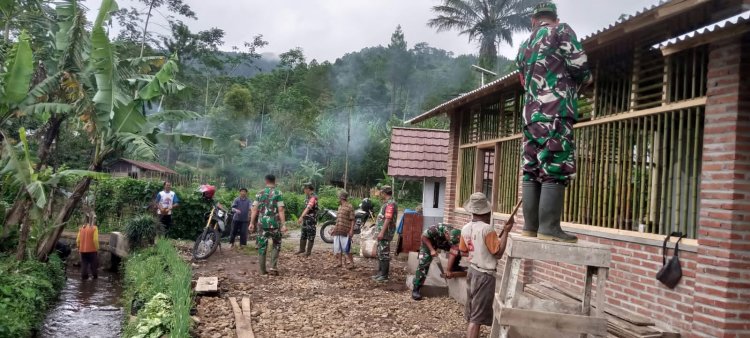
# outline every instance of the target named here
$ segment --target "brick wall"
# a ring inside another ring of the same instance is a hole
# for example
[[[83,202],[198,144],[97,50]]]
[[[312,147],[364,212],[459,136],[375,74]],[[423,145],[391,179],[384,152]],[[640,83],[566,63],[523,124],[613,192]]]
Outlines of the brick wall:
[[[704,153],[702,173],[698,261],[694,300],[695,311],[691,337],[731,337],[750,336],[750,83],[750,35],[746,34],[743,39],[738,37],[711,44],[708,71],[708,87],[704,143]]]
[[[661,246],[642,244],[580,234],[579,239],[612,246],[612,263],[607,286],[607,302],[613,306],[632,311],[653,319],[662,326],[676,330],[689,337],[750,337],[750,78],[750,36],[711,44],[708,79],[709,86],[705,126],[701,189],[701,205],[698,247],[681,251],[683,279],[673,291],[656,281],[655,276],[662,263]],[[547,281],[580,290],[583,279],[583,269],[579,267],[536,262],[524,262],[524,282]],[[456,185],[458,157],[458,120],[452,115],[451,120],[450,156],[445,215],[446,222],[460,226],[469,221],[469,215],[455,210]],[[524,218],[519,214],[516,219],[516,231],[520,231]],[[739,74],[746,74],[742,80]]]

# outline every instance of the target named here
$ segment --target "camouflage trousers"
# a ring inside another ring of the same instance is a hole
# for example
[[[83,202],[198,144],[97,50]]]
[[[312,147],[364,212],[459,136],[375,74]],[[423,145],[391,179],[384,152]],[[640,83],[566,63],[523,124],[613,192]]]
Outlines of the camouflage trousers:
[[[536,181],[544,183],[554,183],[566,185],[575,177],[576,170],[575,155],[575,145],[573,137],[573,119],[557,119],[550,122],[531,122],[523,128],[523,161],[522,168],[524,181]]]
[[[419,255],[419,263],[415,275],[413,282],[414,289],[423,285],[428,274],[430,266],[432,262],[433,258],[430,253],[430,251],[423,243],[420,248]],[[462,256],[458,255],[452,267],[449,267],[450,271],[461,271],[460,262]]]
[[[391,240],[384,239],[377,242],[377,257],[379,261],[390,261],[390,246]]]
[[[257,249],[258,249],[260,255],[266,255],[269,240],[272,241],[272,250],[278,253],[281,248],[281,243],[282,235],[280,229],[263,229],[260,233],[256,238]]]
[[[301,231],[301,239],[303,240],[314,241],[316,234],[316,229],[317,221],[312,218],[304,218],[303,221]]]

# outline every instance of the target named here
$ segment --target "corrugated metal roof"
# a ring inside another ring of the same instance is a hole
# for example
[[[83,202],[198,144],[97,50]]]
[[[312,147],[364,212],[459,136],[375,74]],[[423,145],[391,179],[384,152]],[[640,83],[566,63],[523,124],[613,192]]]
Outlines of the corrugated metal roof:
[[[449,132],[445,130],[408,128],[401,128],[393,127],[392,132],[388,166],[388,175],[403,178],[444,178],[447,174]]]
[[[687,8],[693,8],[698,5],[708,3],[708,0],[673,0],[667,2],[646,7],[635,13],[593,33],[588,35],[581,40],[584,45],[595,42],[594,40],[637,19],[644,18],[652,14],[657,15],[656,11],[663,10],[668,10],[671,8],[672,12],[667,15],[675,15],[680,11],[673,9],[680,6],[693,6]],[[439,114],[447,109],[464,103],[478,96],[483,96],[496,90],[494,87],[504,84],[510,84],[517,79],[517,71],[515,71],[472,91],[443,103],[416,117],[408,121],[409,124],[423,121],[431,117]],[[637,22],[633,24],[638,30],[648,26]]]
[[[142,169],[153,171],[173,174],[177,174],[177,172],[171,169],[156,163],[150,162],[140,161],[122,158],[120,160],[134,165]]]
[[[654,47],[664,49],[675,45],[684,43],[707,34],[719,32],[725,30],[742,25],[747,25],[750,21],[750,11],[745,11],[745,12],[724,20],[712,24],[674,38],[661,42]]]

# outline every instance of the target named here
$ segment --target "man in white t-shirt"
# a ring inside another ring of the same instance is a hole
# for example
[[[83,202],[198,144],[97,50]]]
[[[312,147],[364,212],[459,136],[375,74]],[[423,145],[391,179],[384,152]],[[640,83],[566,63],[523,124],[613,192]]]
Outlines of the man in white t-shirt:
[[[507,236],[513,226],[514,218],[510,218],[505,224],[503,230],[499,236],[490,224],[492,216],[491,206],[484,194],[479,192],[471,195],[469,200],[464,204],[464,209],[472,214],[472,221],[462,227],[459,249],[462,253],[469,256],[470,266],[467,278],[467,301],[464,312],[465,317],[468,323],[467,336],[471,338],[478,337],[481,325],[491,326],[493,319],[493,307],[497,260],[501,258],[507,243]]]
[[[171,190],[171,183],[165,181],[163,191],[159,192],[156,197],[157,209],[157,214],[160,221],[162,223],[166,230],[170,228],[172,224],[172,212],[173,208],[178,207],[179,199],[174,191]]]

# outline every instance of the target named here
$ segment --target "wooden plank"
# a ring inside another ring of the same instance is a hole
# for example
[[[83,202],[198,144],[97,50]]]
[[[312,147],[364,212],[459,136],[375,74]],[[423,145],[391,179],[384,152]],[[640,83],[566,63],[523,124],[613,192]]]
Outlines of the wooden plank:
[[[526,294],[517,294],[514,308],[521,309],[560,313],[576,315],[582,315],[579,306],[572,304],[532,297]]]
[[[254,338],[254,334],[252,328],[251,305],[249,297],[243,297],[241,302],[243,315],[244,319],[245,319],[250,338]]]
[[[496,313],[497,321],[502,325],[507,325],[519,327],[525,327],[537,329],[554,329],[561,332],[568,333],[583,333],[601,336],[607,335],[607,320],[603,318],[538,311],[527,310],[523,309],[504,308],[498,313]]]
[[[596,289],[597,291],[596,297],[593,303],[595,310],[594,315],[601,317],[605,316],[606,300],[606,294],[605,290],[606,286],[606,282],[608,277],[608,268],[603,268],[599,267],[597,273],[597,285]]]
[[[236,332],[238,338],[254,338],[254,334],[252,330],[249,318],[249,313],[245,316],[239,306],[235,297],[231,297],[229,298],[234,314],[235,318],[235,322]],[[249,299],[247,299],[248,306],[249,308]],[[245,302],[243,298],[243,306]]]
[[[585,276],[584,287],[582,298],[582,303],[581,314],[586,315],[590,315],[591,311],[591,301],[593,278],[594,272],[594,268],[589,266],[590,267],[586,267],[587,271]]]
[[[199,277],[196,283],[195,292],[199,294],[204,293],[213,293],[218,292],[218,277]]]
[[[577,265],[603,267],[609,267],[611,254],[610,247],[586,243],[564,243],[549,241],[544,241],[533,238],[525,237],[517,235],[511,235],[512,245],[508,253],[508,257],[527,259],[539,260]]]

